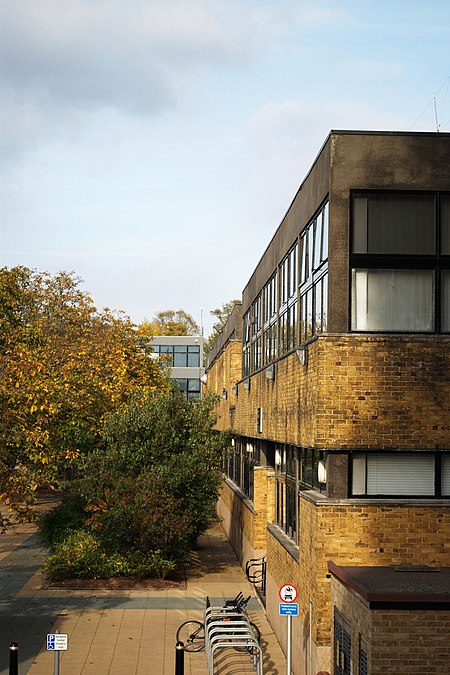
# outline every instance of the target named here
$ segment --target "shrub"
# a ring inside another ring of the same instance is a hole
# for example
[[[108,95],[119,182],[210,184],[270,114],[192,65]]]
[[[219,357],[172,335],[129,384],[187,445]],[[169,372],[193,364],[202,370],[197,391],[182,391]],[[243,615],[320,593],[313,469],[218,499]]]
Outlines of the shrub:
[[[175,569],[175,563],[162,557],[159,550],[144,553],[137,551],[130,551],[122,554],[118,553],[109,554],[102,550],[101,544],[93,534],[84,530],[79,530],[68,535],[65,540],[57,544],[47,559],[43,569],[44,573],[50,580],[55,581],[66,579],[85,579],[106,578],[116,576],[133,576],[141,578],[150,577],[164,578]]]
[[[60,503],[50,510],[40,515],[38,522],[41,538],[45,546],[52,548],[58,543],[64,540],[69,534],[82,528],[87,516],[85,508],[86,502],[78,491],[72,488],[71,493],[65,495]]]
[[[221,480],[220,462],[222,449],[228,440],[227,436],[214,431],[213,399],[191,402],[185,401],[179,391],[153,394],[142,402],[137,402],[107,420],[102,447],[92,452],[82,465],[83,477],[78,481],[76,494],[64,499],[60,507],[44,518],[41,530],[54,549],[43,571],[52,579],[130,575],[163,577],[186,559],[199,534],[207,528],[209,520],[215,517],[215,505]],[[82,530],[74,534],[76,527]]]

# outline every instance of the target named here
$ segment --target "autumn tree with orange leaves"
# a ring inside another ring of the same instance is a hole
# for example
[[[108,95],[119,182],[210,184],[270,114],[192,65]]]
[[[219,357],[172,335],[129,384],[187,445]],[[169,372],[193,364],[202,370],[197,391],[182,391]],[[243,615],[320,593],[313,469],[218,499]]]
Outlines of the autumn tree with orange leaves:
[[[66,470],[77,463],[79,458],[98,446],[102,426],[107,415],[118,410],[137,397],[144,399],[149,392],[168,388],[167,375],[158,362],[148,356],[151,351],[148,341],[123,313],[114,313],[107,309],[98,312],[89,295],[80,289],[81,280],[72,273],[61,272],[55,275],[22,267],[0,268],[0,501],[20,515],[32,501],[36,487],[43,483],[55,485]]]

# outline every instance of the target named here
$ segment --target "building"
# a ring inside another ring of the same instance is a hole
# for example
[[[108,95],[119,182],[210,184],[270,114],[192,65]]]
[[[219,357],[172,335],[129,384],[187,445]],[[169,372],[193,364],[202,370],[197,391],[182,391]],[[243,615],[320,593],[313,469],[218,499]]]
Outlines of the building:
[[[315,675],[319,670],[341,675],[364,673],[356,659],[338,667],[333,636],[335,617],[328,562],[336,567],[450,566],[450,134],[331,131],[243,291],[243,296],[207,359],[207,387],[219,394],[220,427],[234,430],[234,444],[224,462],[226,478],[217,509],[241,562],[266,556],[266,613],[282,645],[285,641],[285,618],[280,616],[278,590],[285,582],[297,585],[299,592],[299,618],[293,620],[293,662],[295,675]],[[368,654],[367,672],[378,672],[373,649]]]
[[[187,400],[192,400],[201,397],[201,379],[204,374],[205,370],[203,366],[203,351],[204,339],[200,336],[156,336],[152,338],[151,343],[154,353],[162,358],[170,369],[170,378],[174,379]]]

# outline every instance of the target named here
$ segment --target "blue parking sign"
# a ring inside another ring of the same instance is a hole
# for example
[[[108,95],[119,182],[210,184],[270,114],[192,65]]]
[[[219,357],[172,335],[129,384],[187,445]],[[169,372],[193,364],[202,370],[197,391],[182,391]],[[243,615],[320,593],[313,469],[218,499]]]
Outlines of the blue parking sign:
[[[280,615],[291,616],[298,616],[299,607],[298,603],[280,603],[279,607],[279,611]]]
[[[47,650],[55,650],[55,634],[47,634]]]

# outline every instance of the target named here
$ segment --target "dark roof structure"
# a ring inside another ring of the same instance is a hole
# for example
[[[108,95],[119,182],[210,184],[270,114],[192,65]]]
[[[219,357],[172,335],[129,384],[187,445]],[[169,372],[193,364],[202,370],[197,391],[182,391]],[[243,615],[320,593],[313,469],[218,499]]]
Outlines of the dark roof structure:
[[[329,572],[345,586],[358,594],[367,607],[374,609],[427,609],[450,610],[450,567],[434,567],[415,565],[404,565],[383,567],[379,566],[338,566],[329,560],[328,565]]]

